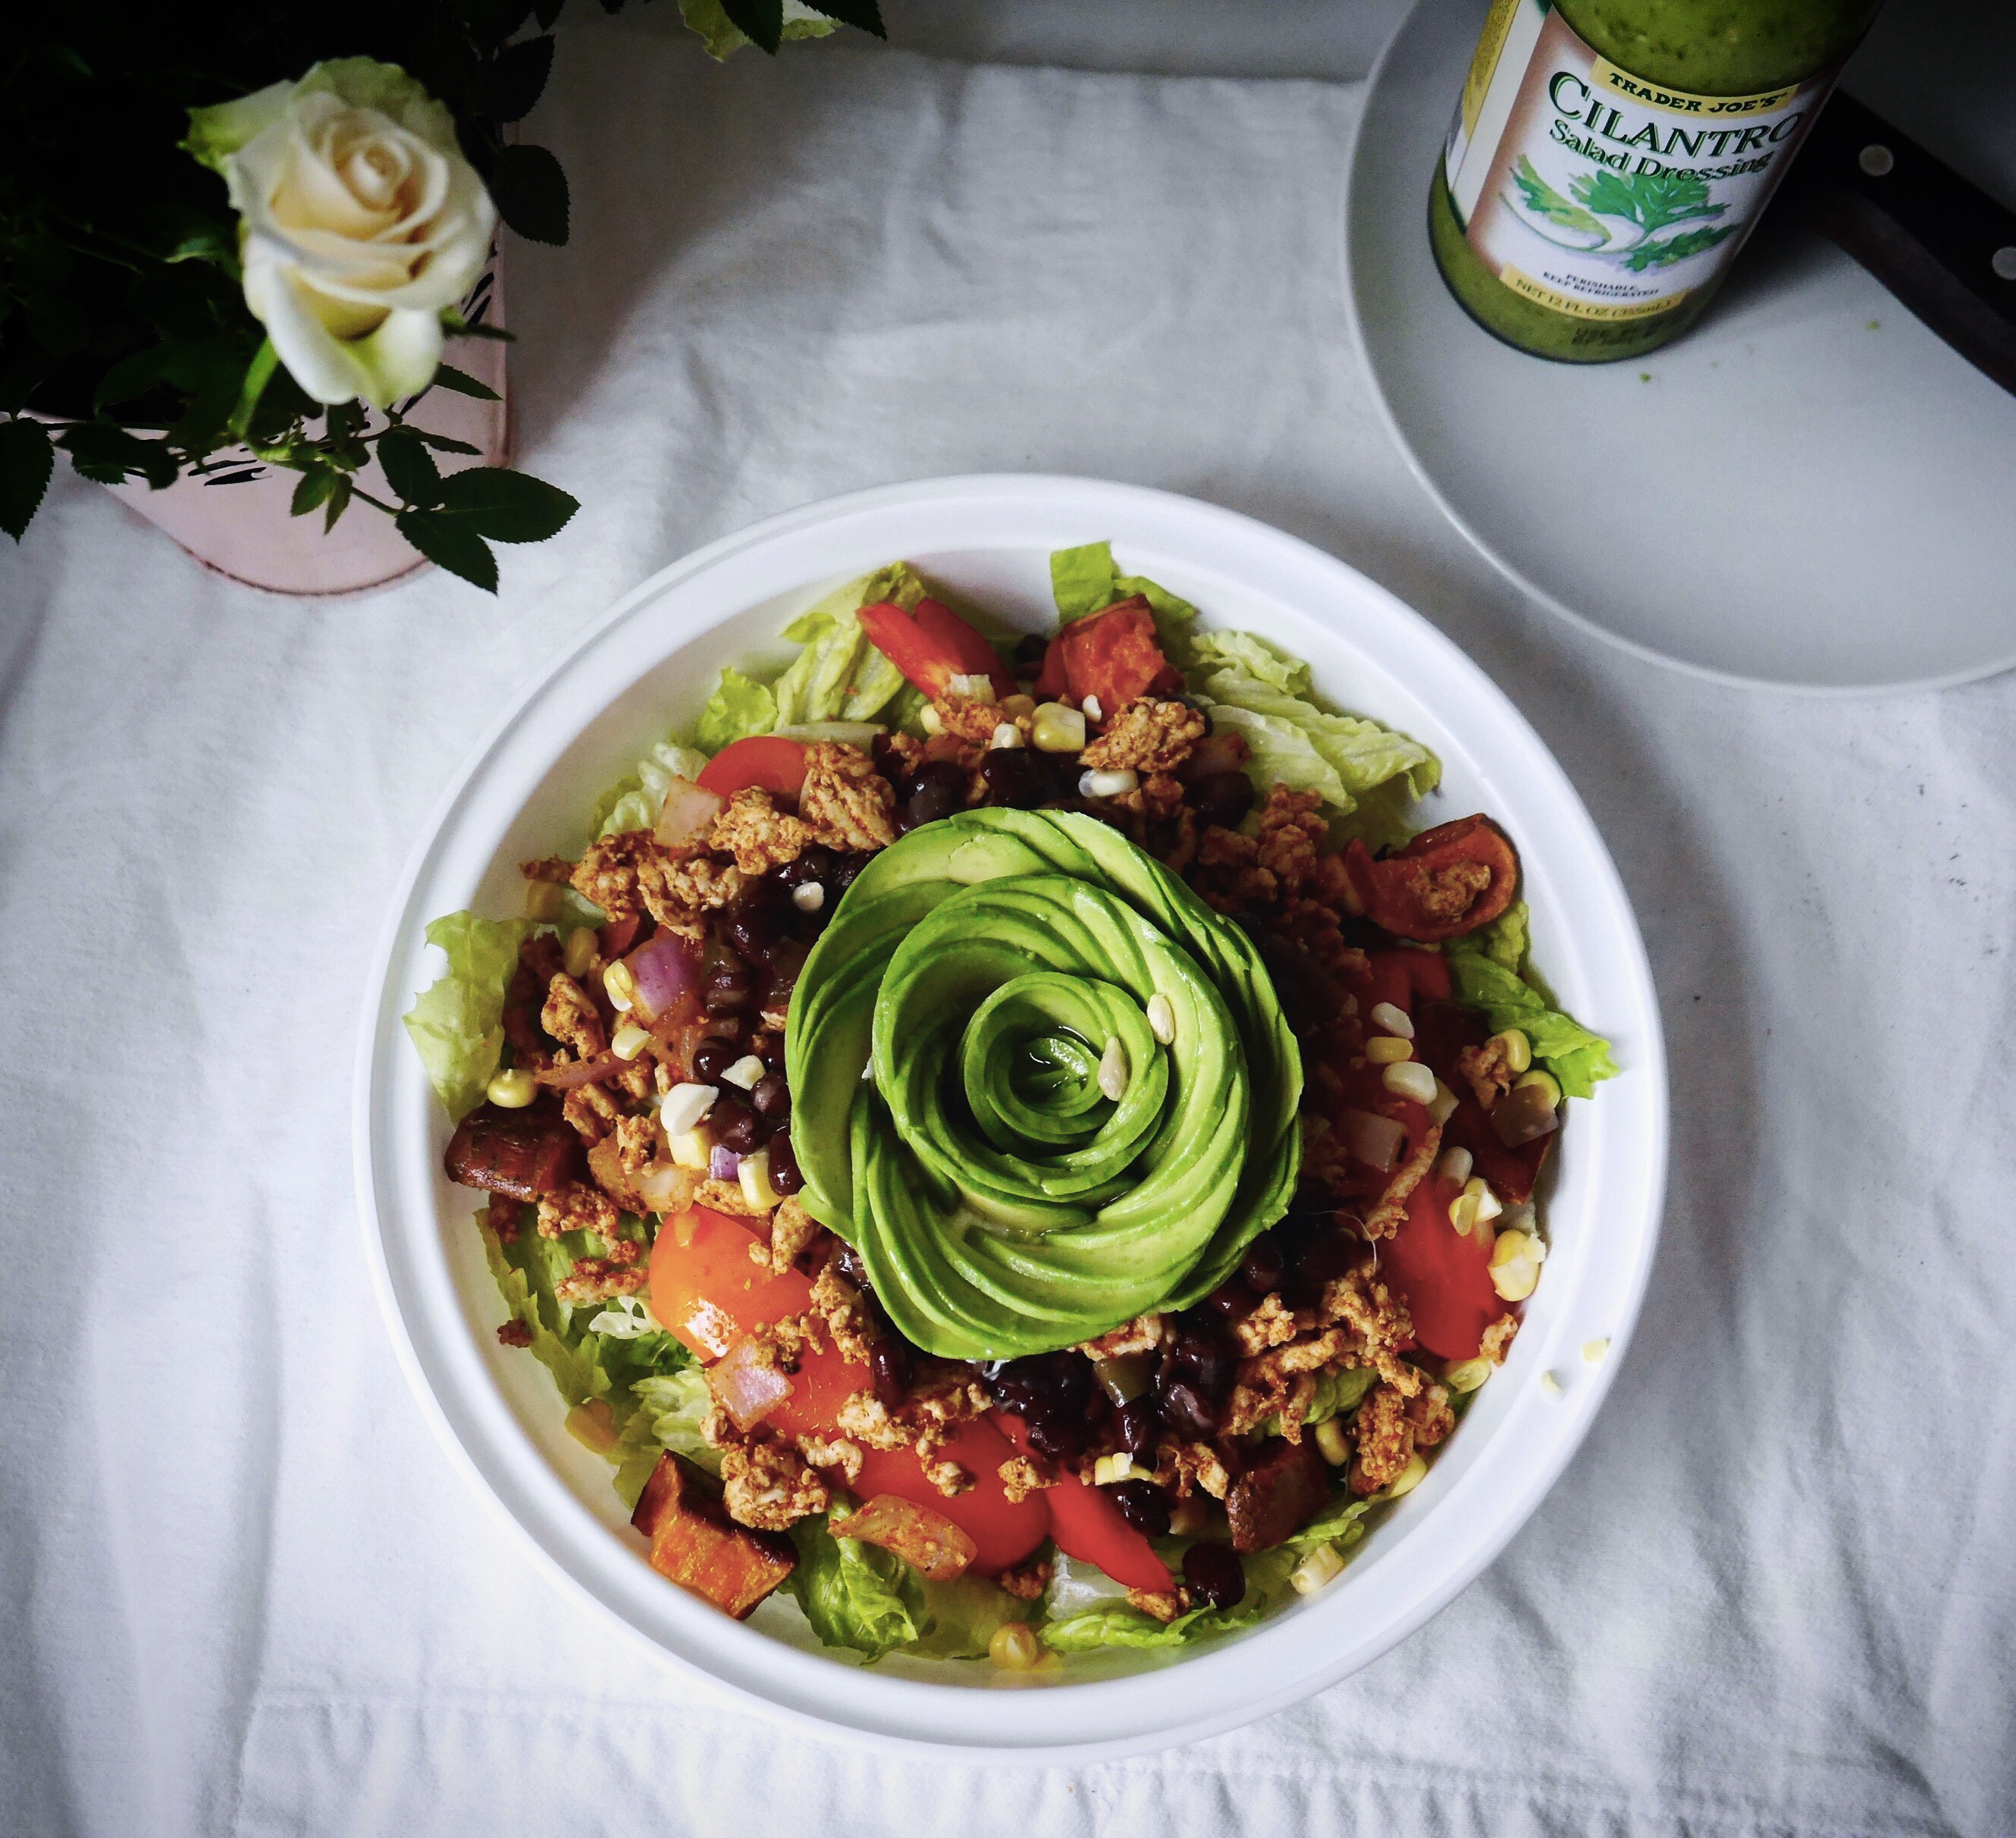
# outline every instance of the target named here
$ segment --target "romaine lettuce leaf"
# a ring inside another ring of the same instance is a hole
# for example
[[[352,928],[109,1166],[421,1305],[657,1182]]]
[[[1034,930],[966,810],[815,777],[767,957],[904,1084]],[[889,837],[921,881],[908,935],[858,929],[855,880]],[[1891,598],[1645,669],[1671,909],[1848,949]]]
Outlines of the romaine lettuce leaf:
[[[1371,1498],[1341,1495],[1298,1532],[1286,1541],[1285,1548],[1300,1556],[1322,1544],[1334,1543],[1347,1548],[1365,1534],[1364,1518],[1376,1502]]]
[[[901,672],[869,639],[858,618],[860,607],[887,600],[909,611],[927,594],[925,582],[905,564],[898,562],[834,591],[787,626],[783,636],[805,647],[772,684],[778,726],[827,720],[870,720],[877,718],[905,684]]]
[[[1589,1097],[1596,1083],[1618,1073],[1610,1043],[1560,1009],[1528,965],[1528,910],[1523,902],[1516,903],[1492,924],[1446,942],[1443,948],[1460,997],[1484,1011],[1494,1033],[1516,1027],[1528,1034],[1535,1058],[1552,1074],[1568,1097]]]
[[[507,987],[516,968],[520,946],[533,928],[529,920],[487,921],[465,910],[436,919],[426,928],[426,939],[442,950],[448,960],[446,973],[417,997],[403,1021],[436,1093],[452,1117],[459,1121],[482,1101],[485,1087],[499,1065],[504,1040],[501,1018]]]
[[[601,837],[654,826],[670,780],[675,777],[694,780],[707,764],[707,755],[669,738],[656,744],[634,772],[605,793],[595,806],[589,820],[595,835]]]
[[[1318,1373],[1315,1389],[1302,1422],[1306,1425],[1316,1425],[1355,1408],[1377,1381],[1377,1371],[1369,1368],[1348,1368],[1341,1371]],[[1259,1426],[1262,1435],[1278,1436],[1283,1433],[1281,1418],[1277,1414],[1264,1419]]]
[[[1019,1620],[1034,1625],[1041,1620],[1040,1605],[1017,1599],[992,1580],[970,1573],[949,1583],[934,1583],[918,1578],[927,1620],[927,1631],[905,1649],[916,1656],[930,1658],[978,1658],[985,1655],[994,1634],[1007,1622]]]
[[[698,748],[710,757],[738,740],[770,732],[778,725],[777,705],[770,689],[730,666],[725,668],[697,722],[694,738]]]
[[[520,1202],[499,1199],[477,1216],[489,1265],[512,1316],[532,1335],[527,1349],[547,1368],[569,1407],[610,1393],[610,1378],[595,1357],[602,1343],[600,1336],[587,1335],[574,1318],[576,1313],[556,1299],[553,1285],[571,1265],[556,1241],[546,1239],[526,1225],[520,1225],[508,1243],[500,1237],[491,1218],[495,1210],[520,1207]]]
[[[827,1530],[824,1515],[797,1521],[790,1530],[800,1561],[783,1587],[797,1601],[819,1638],[826,1645],[859,1652],[872,1664],[896,1648],[914,1642],[926,1632],[929,1620],[919,1581],[910,1566],[892,1552],[857,1540],[834,1537]]]
[[[1053,597],[1063,625],[1137,594],[1147,599],[1153,611],[1158,641],[1165,655],[1179,670],[1188,671],[1193,657],[1189,627],[1197,615],[1197,608],[1149,578],[1120,574],[1108,543],[1103,542],[1052,553],[1050,561]]]
[[[1266,1606],[1265,1598],[1250,1587],[1247,1596],[1232,1609],[1195,1609],[1165,1624],[1130,1606],[1093,1608],[1042,1628],[1041,1639],[1054,1650],[1064,1652],[1089,1652],[1114,1646],[1136,1649],[1169,1648],[1250,1626],[1258,1620]]]

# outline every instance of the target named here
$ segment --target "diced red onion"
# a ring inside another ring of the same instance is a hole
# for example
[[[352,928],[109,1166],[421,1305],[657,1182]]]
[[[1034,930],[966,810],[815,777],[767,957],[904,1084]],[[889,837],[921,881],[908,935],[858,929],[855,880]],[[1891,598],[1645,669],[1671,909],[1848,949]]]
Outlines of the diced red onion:
[[[607,1052],[593,1059],[545,1068],[535,1073],[536,1082],[554,1090],[571,1090],[587,1084],[602,1082],[624,1069],[625,1062],[612,1052]]]
[[[778,1369],[751,1341],[743,1340],[707,1370],[704,1376],[711,1391],[740,1430],[747,1432],[787,1399],[793,1391],[791,1377]]]
[[[664,1018],[682,1000],[697,996],[698,968],[696,957],[686,940],[675,934],[661,932],[624,960],[634,982],[633,1004],[639,1018],[649,1026]]]
[[[886,1494],[876,1495],[856,1512],[830,1520],[828,1529],[834,1536],[852,1538],[890,1549],[916,1567],[927,1579],[938,1583],[953,1580],[963,1573],[977,1555],[977,1545],[970,1533],[945,1515],[901,1496]]]
[[[709,1162],[709,1174],[712,1178],[725,1180],[738,1180],[742,1156],[718,1143],[711,1148]]]
[[[709,827],[726,802],[718,795],[681,777],[671,779],[653,831],[655,840],[668,847],[685,843]]]
[[[1388,1172],[1395,1166],[1406,1135],[1404,1126],[1393,1119],[1359,1110],[1345,1110],[1340,1121],[1345,1147],[1350,1155],[1380,1172]]]

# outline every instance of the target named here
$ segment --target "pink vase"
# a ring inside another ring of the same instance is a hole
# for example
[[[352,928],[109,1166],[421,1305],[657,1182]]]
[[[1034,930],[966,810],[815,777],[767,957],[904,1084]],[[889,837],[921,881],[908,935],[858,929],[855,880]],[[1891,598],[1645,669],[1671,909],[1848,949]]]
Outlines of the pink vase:
[[[135,479],[109,489],[205,565],[247,584],[294,595],[336,594],[369,589],[429,564],[397,533],[391,518],[368,505],[352,504],[332,531],[325,532],[320,511],[295,518],[290,509],[300,474],[285,468],[258,466],[247,453],[244,460],[258,475],[244,482],[220,485],[186,475],[159,492]],[[448,361],[497,391],[499,399],[488,402],[436,387],[409,418],[413,426],[473,445],[481,456],[438,455],[444,471],[509,463],[510,447],[506,344],[492,339],[451,340]],[[494,251],[490,265],[461,305],[465,318],[502,329],[505,323],[501,254]],[[375,456],[358,476],[359,487],[380,497],[394,499]]]

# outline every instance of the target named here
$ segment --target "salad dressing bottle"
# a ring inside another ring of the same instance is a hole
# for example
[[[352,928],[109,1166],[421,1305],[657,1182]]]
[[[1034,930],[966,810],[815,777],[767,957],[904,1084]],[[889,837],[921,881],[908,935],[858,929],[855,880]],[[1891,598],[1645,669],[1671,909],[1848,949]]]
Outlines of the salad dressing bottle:
[[[1434,179],[1428,206],[1431,243],[1446,283],[1474,319],[1517,348],[1561,361],[1591,363],[1636,357],[1680,335],[1702,312],[1786,170],[1881,0],[1493,0]]]

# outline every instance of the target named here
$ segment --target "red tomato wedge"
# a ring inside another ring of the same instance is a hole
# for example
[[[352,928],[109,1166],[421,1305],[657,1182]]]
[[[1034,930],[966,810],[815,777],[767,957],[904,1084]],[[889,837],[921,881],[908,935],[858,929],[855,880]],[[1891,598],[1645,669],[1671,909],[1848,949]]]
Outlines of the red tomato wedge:
[[[1097,697],[1103,715],[1111,715],[1126,702],[1143,696],[1180,694],[1183,680],[1161,651],[1148,601],[1137,595],[1103,611],[1073,621],[1050,643],[1035,690],[1039,699],[1067,694],[1081,701],[1088,695]]]
[[[1013,694],[1015,684],[993,647],[974,626],[941,603],[927,598],[920,600],[913,614],[886,601],[862,607],[858,616],[870,640],[898,668],[909,683],[935,699],[949,695],[953,676],[986,676],[998,701]]]
[[[1489,818],[1477,814],[1422,832],[1392,856],[1376,860],[1361,841],[1352,840],[1344,853],[1346,871],[1369,918],[1395,935],[1420,942],[1436,942],[1472,932],[1502,915],[1516,896],[1519,880],[1519,860],[1511,843]]]
[[[1095,1565],[1107,1576],[1131,1588],[1165,1592],[1174,1587],[1170,1574],[1146,1537],[1127,1522],[1105,1494],[1068,1473],[1060,1473],[1055,1484],[1036,1497],[1047,1503],[1050,1533],[1060,1550],[1075,1558]],[[994,1420],[1020,1453],[1028,1453],[1031,1447],[1025,1423],[1011,1413],[995,1412]]]
[[[698,785],[725,798],[744,788],[758,787],[795,799],[801,789],[806,768],[805,748],[798,742],[778,736],[759,736],[735,741],[715,756],[699,776]]]
[[[1457,1232],[1448,1217],[1448,1207],[1461,1191],[1458,1184],[1433,1173],[1418,1184],[1409,1198],[1406,1215],[1394,1238],[1379,1249],[1379,1274],[1407,1299],[1417,1341],[1428,1350],[1446,1359],[1464,1360],[1478,1356],[1483,1329],[1506,1310],[1490,1281],[1489,1231],[1484,1238]]]
[[[662,1225],[650,1261],[650,1306],[662,1325],[706,1361],[721,1357],[756,1327],[803,1312],[810,1304],[812,1283],[796,1270],[774,1275],[751,1260],[751,1233],[730,1216],[697,1206]],[[949,1499],[932,1486],[913,1450],[866,1451],[862,1473],[851,1490],[863,1499],[891,1493],[941,1513],[972,1537],[977,1548],[973,1568],[991,1576],[1027,1558],[1050,1533],[1050,1516],[1041,1492],[1017,1503],[1009,1501],[998,1470],[1015,1452],[992,1422],[963,1423],[944,1445],[944,1453],[973,1474],[974,1485]],[[823,1353],[805,1352],[793,1378],[791,1394],[764,1420],[786,1436],[833,1436],[840,1410],[849,1396],[867,1385],[867,1373],[830,1346]]]

